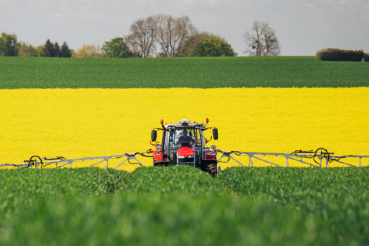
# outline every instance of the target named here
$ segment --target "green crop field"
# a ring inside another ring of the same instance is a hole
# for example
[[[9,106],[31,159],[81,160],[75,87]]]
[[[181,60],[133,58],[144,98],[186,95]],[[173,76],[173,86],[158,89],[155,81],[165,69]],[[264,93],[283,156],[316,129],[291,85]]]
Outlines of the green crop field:
[[[208,88],[231,87],[360,87],[369,85],[369,63],[351,62],[326,62],[317,60],[313,57],[244,57],[222,58],[186,58],[112,59],[76,59],[17,57],[0,57],[0,89],[31,88],[159,88],[182,87]]]
[[[132,173],[119,171],[96,169],[16,170],[4,170],[0,172],[0,221],[0,245],[114,245],[118,244],[139,245],[312,245],[368,245],[369,235],[367,222],[369,218],[369,168],[334,168],[330,169],[298,168],[228,168],[214,178],[196,168],[185,166],[165,168],[140,168]]]
[[[104,170],[96,168],[90,169],[60,169],[56,170],[48,169],[37,169],[0,170],[0,224],[4,218],[8,217],[16,210],[27,208],[31,205],[36,204],[41,200],[53,197],[73,198],[80,195],[100,195],[109,194],[117,190],[123,189],[124,181],[124,177],[129,174],[126,172],[114,172],[114,170]]]
[[[369,245],[369,167],[353,168],[227,168],[214,178],[198,169],[188,166],[174,166],[166,168],[139,168],[132,173],[94,168],[68,169],[17,169],[0,171],[0,245],[216,245]],[[312,57],[257,57],[201,58],[96,59],[27,58],[20,57],[0,57],[0,89],[37,88],[161,88],[184,87],[204,88],[235,87],[364,87],[369,86],[369,63],[351,62],[325,62],[316,60]]]
[[[369,182],[368,178],[369,172],[369,167],[363,168],[292,168],[231,168],[222,173],[217,177],[228,187],[234,192],[252,198],[261,196],[273,203],[297,209],[307,213],[313,214],[318,218],[339,238],[354,238],[359,245],[367,245],[369,242]]]

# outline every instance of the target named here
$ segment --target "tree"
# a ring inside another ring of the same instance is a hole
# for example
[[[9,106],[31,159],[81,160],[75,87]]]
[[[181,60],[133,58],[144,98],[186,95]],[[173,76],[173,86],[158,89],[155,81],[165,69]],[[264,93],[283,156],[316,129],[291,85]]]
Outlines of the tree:
[[[42,50],[40,53],[40,56],[45,57],[71,57],[71,51],[65,41],[61,47],[60,47],[58,43],[58,42],[53,43],[49,40],[51,39],[47,39],[46,43],[43,45]],[[40,49],[40,46],[39,46],[35,49]]]
[[[225,41],[215,37],[216,38],[211,38],[202,40],[196,47],[192,53],[191,56],[201,57],[210,56],[218,57],[221,56],[234,56],[238,55],[233,50],[230,44]]]
[[[124,38],[131,51],[133,52],[133,56],[148,57],[154,52],[155,48],[155,42],[156,22],[155,18],[151,17],[147,17],[146,19],[140,19],[132,23],[130,29],[131,33]]]
[[[157,43],[161,49],[161,52],[156,56],[164,57],[187,56],[191,53],[187,51],[189,46],[193,49],[196,45],[187,41],[197,33],[197,30],[193,26],[188,16],[183,16],[178,18],[174,18],[170,15],[161,14],[144,19],[140,19],[131,24],[131,33],[123,38],[134,56],[138,54],[142,57],[146,57],[151,56],[155,51]]]
[[[43,52],[44,46],[45,45],[38,45],[35,49],[36,55],[37,57],[41,57]]]
[[[21,57],[35,57],[37,56],[37,52],[35,47],[30,44],[23,42],[19,42],[20,47],[18,52],[18,56]]]
[[[59,42],[55,42],[53,46],[53,52],[52,57],[59,57],[60,55],[60,47],[58,43]]]
[[[52,42],[51,43],[50,39],[47,39],[47,40],[43,48],[41,55],[43,57],[52,57],[52,56],[54,53],[54,46]]]
[[[100,48],[100,45],[97,45],[93,44],[91,45],[82,45],[82,47],[78,49],[73,53],[72,57],[75,58],[102,58],[106,56],[105,52]]]
[[[192,54],[196,47],[201,41],[205,39],[216,38],[225,42],[227,41],[223,38],[207,32],[203,32],[199,33],[198,32],[194,32],[184,43],[182,47],[178,52],[178,56],[181,57],[188,57]]]
[[[19,48],[20,46],[18,42],[17,41],[17,36],[14,34],[8,34],[4,32],[3,32],[0,37],[0,56],[17,56],[18,54]]]
[[[60,52],[60,57],[69,58],[72,56],[72,53],[68,46],[66,42],[64,42],[61,47]]]
[[[128,57],[132,57],[132,54],[129,49],[127,45],[123,42],[123,38],[119,37],[117,37],[115,38],[108,42],[108,41],[105,42],[102,48],[105,52],[108,57],[114,57],[121,58]]]
[[[203,38],[202,34],[196,33],[192,35],[184,42],[184,43],[182,47],[178,51],[178,57],[186,57],[190,56],[196,47],[203,39]]]
[[[281,46],[276,36],[274,29],[270,27],[268,22],[254,21],[251,33],[247,31],[244,34],[244,41],[246,44],[246,48],[245,53],[251,56],[276,56],[280,54],[281,50]]]
[[[178,18],[174,18],[170,15],[161,14],[155,17],[156,21],[156,33],[155,37],[161,48],[162,52],[165,56],[170,57],[179,56],[181,50],[183,50],[184,45],[189,38],[194,35],[198,31],[193,26],[188,16],[183,16]]]

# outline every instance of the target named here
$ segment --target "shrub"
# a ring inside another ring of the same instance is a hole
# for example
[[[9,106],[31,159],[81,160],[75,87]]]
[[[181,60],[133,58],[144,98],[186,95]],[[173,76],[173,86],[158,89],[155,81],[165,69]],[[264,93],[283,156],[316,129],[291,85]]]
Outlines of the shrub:
[[[326,48],[328,49],[323,49],[318,51],[316,54],[316,59],[328,61],[361,61],[364,56],[364,54],[363,50],[343,50],[335,48]]]
[[[204,57],[208,56],[212,57],[212,56],[216,57],[223,56],[234,56],[238,55],[233,50],[230,44],[220,39],[215,37],[216,38],[205,39],[200,42],[196,47],[192,53],[191,56],[198,57]]]
[[[19,42],[20,46],[18,54],[19,57],[37,57],[36,48],[30,44],[23,42]]]
[[[133,56],[128,47],[121,37],[117,37],[115,38],[114,38],[110,41],[106,41],[101,49],[101,50],[105,51],[107,57],[110,57],[125,58]]]
[[[364,53],[364,57],[365,61],[369,61],[369,53]]]
[[[106,57],[106,55],[105,51],[101,49],[100,45],[97,45],[93,44],[91,45],[82,45],[82,47],[78,49],[72,54],[72,58],[102,58]]]

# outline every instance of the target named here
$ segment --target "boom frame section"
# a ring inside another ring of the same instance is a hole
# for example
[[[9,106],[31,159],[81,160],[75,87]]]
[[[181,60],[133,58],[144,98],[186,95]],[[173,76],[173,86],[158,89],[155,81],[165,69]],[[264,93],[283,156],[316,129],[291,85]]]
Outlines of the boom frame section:
[[[29,160],[25,160],[25,163],[19,164],[0,164],[0,167],[11,167],[26,168],[30,167],[41,168],[48,166],[56,166],[52,168],[61,168],[69,165],[69,168],[72,168],[72,165],[78,162],[89,161],[94,160],[98,160],[97,162],[90,165],[87,167],[92,167],[104,162],[105,162],[105,168],[108,169],[109,167],[109,160],[113,159],[117,159],[124,158],[122,162],[121,162],[116,166],[112,169],[116,169],[123,164],[128,161],[129,164],[140,164],[142,168],[146,166],[136,157],[137,155],[145,157],[153,157],[145,154],[151,152],[136,152],[136,153],[116,155],[102,156],[90,157],[71,159],[66,159],[62,157],[58,157],[49,159],[46,157],[42,159],[38,156],[32,156]],[[131,163],[130,160],[134,160],[138,163]]]
[[[307,152],[287,153],[279,153],[257,152],[252,152],[230,151],[224,151],[217,149],[218,152],[223,154],[218,158],[218,162],[228,163],[231,159],[240,165],[244,167],[248,166],[253,168],[253,158],[267,163],[279,167],[284,167],[283,165],[278,164],[266,159],[265,157],[272,156],[276,157],[281,156],[285,157],[286,161],[285,167],[290,167],[289,166],[290,162],[288,161],[295,161],[313,167],[328,167],[329,163],[336,162],[353,167],[362,167],[361,162],[362,158],[369,158],[369,155],[346,155],[338,156],[330,155],[334,153],[328,153],[312,154],[312,151]],[[249,156],[249,164],[245,165],[235,158],[235,156]],[[358,166],[340,160],[345,158],[353,158],[358,159]],[[314,160],[314,163],[303,160],[310,159]],[[229,159],[226,161],[221,161],[224,157]],[[315,161],[314,158],[318,158],[319,162]]]
[[[299,150],[292,153],[281,153],[259,152],[226,151],[218,149],[216,151],[222,155],[217,160],[218,163],[228,163],[231,159],[243,167],[254,167],[253,159],[259,160],[278,167],[288,167],[291,161],[297,162],[314,167],[328,167],[330,163],[335,162],[353,167],[362,167],[362,158],[369,158],[369,155],[345,155],[339,156],[327,151],[318,153],[322,148],[320,148],[314,152],[315,151],[301,151]],[[146,155],[153,153],[151,149],[145,152],[139,152],[128,154],[90,157],[70,159],[67,159],[63,157],[49,158],[41,158],[36,155],[32,156],[29,160],[25,160],[24,163],[16,164],[0,164],[0,168],[3,167],[32,168],[32,167],[39,168],[49,167],[54,168],[60,168],[68,166],[73,169],[73,165],[80,162],[95,160],[98,161],[88,166],[88,167],[92,167],[104,162],[105,162],[105,168],[109,169],[109,160],[124,158],[121,162],[112,169],[116,169],[127,162],[130,164],[137,164],[142,167],[146,167],[136,156],[148,157],[152,157],[152,155]],[[285,165],[281,165],[272,161],[267,159],[267,157],[284,157],[286,161]],[[245,164],[236,158],[238,156],[249,156],[249,163]],[[342,161],[342,159],[348,159],[351,158],[358,160],[358,165]],[[222,161],[223,157],[228,159],[226,161]],[[218,171],[220,171],[219,166],[218,164]],[[314,160],[312,161],[306,161],[308,160]],[[131,162],[133,159],[134,163]]]

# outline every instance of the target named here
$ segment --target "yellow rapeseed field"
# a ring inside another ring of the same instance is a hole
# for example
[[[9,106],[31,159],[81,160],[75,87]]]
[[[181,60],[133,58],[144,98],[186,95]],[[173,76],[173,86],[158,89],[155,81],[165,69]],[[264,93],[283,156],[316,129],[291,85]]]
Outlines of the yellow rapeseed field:
[[[167,123],[186,119],[204,123],[206,118],[210,119],[209,125],[219,128],[219,141],[212,140],[208,145],[216,145],[218,149],[227,150],[278,152],[292,152],[297,149],[309,150],[323,147],[338,154],[369,154],[369,134],[368,130],[369,88],[250,88],[195,89],[181,88],[171,89],[30,89],[0,90],[0,107],[1,111],[0,124],[0,163],[20,163],[36,154],[42,157],[62,156],[70,158],[130,153],[154,148],[149,144],[151,128],[159,127],[161,118]],[[147,165],[152,165],[152,158],[139,158]],[[122,169],[131,171],[138,166],[124,165]],[[254,161],[254,166],[265,166],[269,164]],[[242,162],[248,165],[248,158],[241,158]],[[291,163],[290,166],[302,166],[297,163]],[[235,165],[233,162],[222,166]],[[79,163],[81,167],[88,164]],[[286,161],[281,159],[282,165]]]

